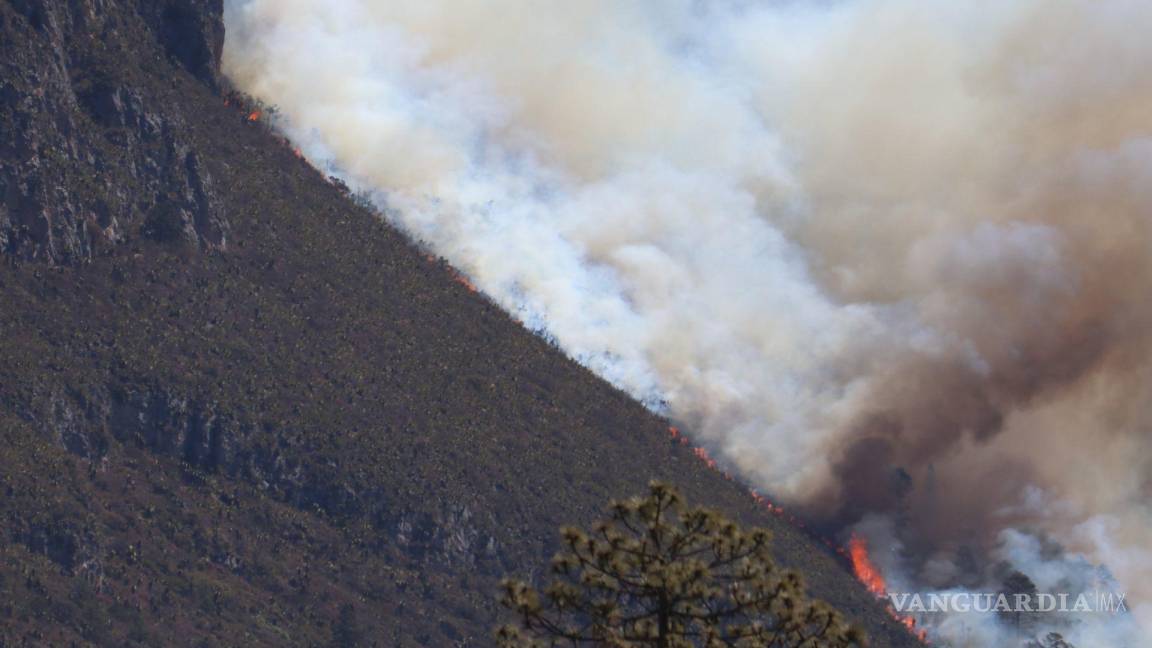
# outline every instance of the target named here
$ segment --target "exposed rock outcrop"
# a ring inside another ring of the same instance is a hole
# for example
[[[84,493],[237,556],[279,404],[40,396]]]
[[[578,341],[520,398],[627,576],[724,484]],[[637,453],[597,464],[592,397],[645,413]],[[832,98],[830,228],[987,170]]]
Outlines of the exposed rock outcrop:
[[[184,397],[159,387],[131,388],[121,386],[78,392],[55,391],[39,395],[23,416],[49,439],[97,465],[113,440],[184,462],[191,468],[242,480],[257,486],[277,499],[306,510],[318,509],[335,518],[346,520],[367,519],[379,533],[377,544],[393,544],[420,561],[449,565],[498,565],[500,543],[494,535],[492,515],[478,516],[467,502],[453,501],[434,502],[429,511],[396,507],[393,496],[351,476],[300,460],[309,455],[303,440],[309,436],[298,431],[279,429],[221,411],[218,404]],[[36,547],[64,546],[48,538],[37,542]],[[44,549],[46,556],[60,554]],[[78,544],[70,539],[66,546]]]
[[[189,145],[185,116],[171,96],[143,89],[141,61],[167,56],[199,81],[220,88],[219,61],[224,36],[221,2],[193,0],[142,1],[132,10],[117,6],[130,0],[8,0],[0,3],[0,132],[6,134],[0,140],[0,252],[19,259],[58,264],[78,264],[141,235],[204,251],[226,248],[228,223],[213,181]]]

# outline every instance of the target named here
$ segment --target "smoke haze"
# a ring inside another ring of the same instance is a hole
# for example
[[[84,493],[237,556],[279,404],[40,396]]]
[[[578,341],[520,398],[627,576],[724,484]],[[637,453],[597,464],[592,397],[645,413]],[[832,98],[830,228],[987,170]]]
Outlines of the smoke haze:
[[[1152,622],[1152,526],[1147,501],[1152,501],[1152,301],[1152,4],[1144,0],[848,0],[843,2],[424,0],[233,0],[227,7],[226,71],[238,88],[279,108],[277,123],[313,162],[370,195],[393,222],[452,262],[489,296],[608,379],[684,425],[756,486],[840,528],[893,526],[903,559],[885,567],[915,587],[957,587],[958,555],[966,546],[1012,564],[1046,587],[1077,581],[1084,565],[1105,564],[1146,626]],[[1125,645],[1116,628],[1092,626],[1067,633],[1080,647]],[[1060,544],[1058,555],[1036,549],[1023,538]],[[955,645],[997,645],[988,633]],[[960,642],[947,624],[939,635]]]

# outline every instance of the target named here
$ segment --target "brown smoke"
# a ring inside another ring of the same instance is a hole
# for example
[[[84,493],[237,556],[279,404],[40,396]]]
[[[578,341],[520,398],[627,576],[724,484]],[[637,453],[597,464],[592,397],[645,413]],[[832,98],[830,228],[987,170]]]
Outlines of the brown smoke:
[[[545,6],[523,0],[234,0],[228,8],[227,71],[239,87],[281,108],[281,125],[310,159],[377,199],[393,221],[453,261],[477,286],[601,374],[682,422],[750,481],[841,526],[878,512],[900,521],[903,541],[928,564],[962,545],[994,547],[1011,528],[1037,529],[1113,569],[1137,600],[1152,575],[1152,530],[1144,503],[1152,493],[1152,407],[1146,395],[1152,371],[1152,89],[1152,4],[1142,0],[848,0],[836,3],[592,1]]]

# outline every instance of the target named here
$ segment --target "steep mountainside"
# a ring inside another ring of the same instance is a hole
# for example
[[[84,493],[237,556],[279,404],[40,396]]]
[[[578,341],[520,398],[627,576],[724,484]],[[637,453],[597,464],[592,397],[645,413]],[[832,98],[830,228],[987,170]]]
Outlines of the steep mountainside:
[[[780,559],[801,569],[815,592],[863,622],[881,647],[915,644],[851,576],[832,552],[758,508],[741,486],[712,471],[667,433],[667,424],[569,359],[457,280],[452,271],[350,200],[228,96],[217,66],[223,35],[220,0],[0,0],[0,590],[0,645],[486,645],[500,612],[493,600],[502,573],[539,574],[554,547],[557,525],[594,519],[608,498],[637,493],[654,476],[676,482],[690,498],[776,530]]]

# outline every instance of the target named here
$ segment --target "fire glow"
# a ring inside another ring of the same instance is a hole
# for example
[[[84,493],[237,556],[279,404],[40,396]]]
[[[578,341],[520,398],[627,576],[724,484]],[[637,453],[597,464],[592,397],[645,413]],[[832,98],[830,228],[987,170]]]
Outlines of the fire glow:
[[[872,561],[869,555],[866,541],[860,536],[853,534],[850,538],[847,551],[856,577],[872,594],[879,598],[887,599],[887,584],[882,574]],[[917,630],[915,619],[909,616],[902,616],[890,605],[886,608],[891,617],[903,625],[911,632],[916,635],[921,642],[927,643],[927,634],[925,630]]]
[[[835,547],[831,541],[824,539],[825,545],[843,555],[847,554],[851,560],[854,575],[873,594],[879,598],[887,598],[885,580],[868,556],[866,542],[854,534],[850,540],[847,550]],[[717,461],[704,447],[692,445],[688,437],[675,426],[668,426],[668,433],[673,442],[690,448],[693,455],[711,470],[720,473],[729,481],[734,480],[730,473],[721,469]],[[797,528],[804,529],[805,525],[802,520],[790,514],[754,489],[749,489],[749,494],[755,502],[768,512],[785,520]],[[892,607],[888,606],[888,613],[926,644],[926,631],[917,631],[915,620],[898,614]],[[465,275],[449,265],[450,279],[477,294],[480,289]],[[257,109],[247,114],[246,121],[254,123],[262,120],[262,112]],[[284,140],[285,144],[297,158],[307,161],[301,149]],[[429,263],[441,263],[441,259],[432,254],[424,254]],[[232,102],[226,98],[225,105],[230,107]]]
[[[223,68],[234,87],[257,95],[235,119],[258,107],[267,112],[252,128],[290,132],[325,176],[342,173],[362,197],[375,197],[398,227],[468,272],[493,303],[511,313],[531,313],[529,326],[633,396],[694,429],[679,455],[689,462],[699,439],[724,469],[819,518],[848,522],[838,511],[876,517],[893,541],[916,549],[900,555],[899,578],[879,535],[865,534],[892,589],[994,588],[1002,560],[1025,573],[1080,580],[1083,558],[1107,566],[1136,597],[1148,601],[1150,529],[1139,479],[1103,488],[1098,475],[1141,475],[1151,442],[1141,381],[1150,376],[1147,286],[1151,278],[1148,182],[1152,44],[1141,28],[1152,20],[1150,2],[983,3],[846,2],[582,3],[569,14],[532,2],[517,7],[515,29],[485,4],[422,0],[417,10],[381,10],[368,2],[298,3],[235,0],[229,13]],[[1125,620],[1076,628],[1077,645],[1143,645]],[[932,618],[934,642],[970,643],[965,624]],[[1013,541],[982,543],[958,565],[950,548],[972,535]],[[904,469],[917,496],[904,498],[890,488],[893,467]],[[1018,632],[993,617],[978,630],[997,637]],[[1037,533],[1077,553],[1032,550]],[[847,531],[832,544],[846,570],[851,565]],[[1151,607],[1134,614],[1147,626]]]
[[[859,581],[863,583],[871,593],[878,597],[885,597],[887,593],[887,587],[884,578],[869,557],[866,543],[863,538],[853,534],[849,540],[848,551],[852,564],[854,573]]]
[[[865,539],[854,534],[850,538],[847,548],[836,548],[831,541],[825,539],[824,543],[841,555],[846,555],[851,562],[854,576],[864,585],[869,592],[878,598],[887,600],[887,585],[883,576],[870,557]],[[749,493],[753,500],[770,513],[787,521],[797,528],[805,528],[803,521],[787,512],[754,489],[749,489]],[[887,613],[923,643],[928,644],[926,630],[917,629],[915,619],[898,613],[890,604],[886,608]],[[693,455],[710,469],[717,472],[722,472],[717,461],[702,447],[696,446],[691,448]],[[687,437],[676,426],[669,426],[668,433],[673,442],[685,446],[691,445]],[[732,479],[728,473],[723,472],[726,479]]]

